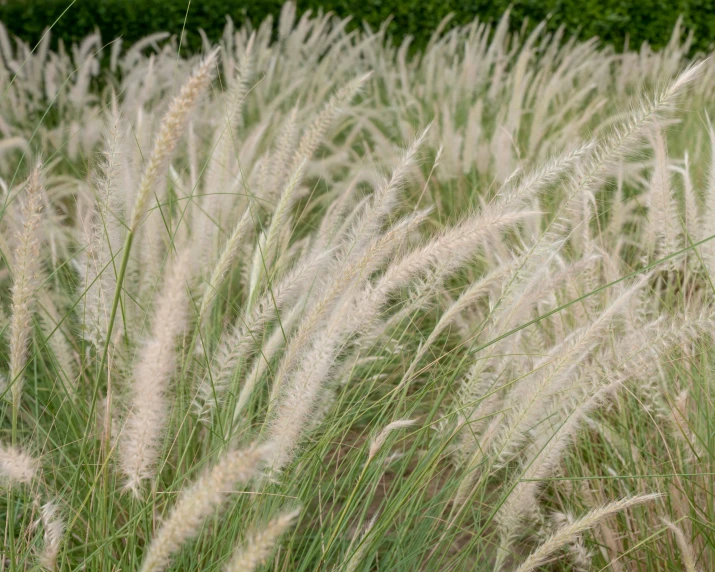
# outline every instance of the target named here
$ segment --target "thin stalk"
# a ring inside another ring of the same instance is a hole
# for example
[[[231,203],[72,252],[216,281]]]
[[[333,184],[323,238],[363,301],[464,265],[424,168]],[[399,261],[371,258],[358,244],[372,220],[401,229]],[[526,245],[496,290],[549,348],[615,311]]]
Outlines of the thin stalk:
[[[123,248],[123,255],[116,284],[116,288],[107,329],[107,335],[105,339],[105,345],[93,390],[93,393],[88,416],[88,419],[92,419],[99,391],[99,378],[100,372],[104,369],[107,359],[109,346],[121,294],[121,290],[127,267],[134,236],[133,231],[129,228],[127,234]],[[92,433],[91,429],[84,432],[81,450],[84,451],[87,440]],[[75,477],[73,486],[77,486],[80,478],[80,471],[77,471]],[[107,457],[104,462],[109,463],[109,457]]]
[[[117,311],[121,295],[123,281],[128,263],[134,236],[134,232],[129,230],[126,237],[123,249],[123,255],[117,279],[115,293],[110,314],[102,357],[99,368],[99,372],[103,371],[107,360],[109,347]],[[95,383],[92,402],[89,416],[93,413],[96,399],[98,392],[99,384]]]

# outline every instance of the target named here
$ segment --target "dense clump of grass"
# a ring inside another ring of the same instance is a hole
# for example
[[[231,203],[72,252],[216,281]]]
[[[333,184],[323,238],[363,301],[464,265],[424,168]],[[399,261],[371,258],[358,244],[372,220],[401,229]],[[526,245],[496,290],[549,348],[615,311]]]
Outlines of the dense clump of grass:
[[[713,63],[684,61],[677,30],[667,51],[618,54],[535,32],[524,39],[477,23],[437,36],[424,53],[413,58],[386,43],[382,33],[350,34],[331,16],[295,20],[287,4],[276,41],[269,25],[227,32],[220,48],[183,60],[160,37],[111,56],[111,90],[90,90],[98,39],[56,54],[42,44],[35,53],[2,37],[5,117],[0,172],[4,201],[0,222],[3,388],[0,440],[4,556],[12,569],[340,570],[581,569],[708,570],[715,562],[712,434],[713,224],[715,133],[707,115]],[[58,114],[54,123],[34,122],[33,108],[44,105]]]

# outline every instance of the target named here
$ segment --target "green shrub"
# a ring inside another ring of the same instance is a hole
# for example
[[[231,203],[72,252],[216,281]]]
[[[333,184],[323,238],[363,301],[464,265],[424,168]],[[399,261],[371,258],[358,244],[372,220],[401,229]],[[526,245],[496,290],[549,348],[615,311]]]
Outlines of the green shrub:
[[[663,46],[668,40],[677,19],[682,14],[685,26],[694,29],[696,34],[695,49],[706,50],[715,32],[715,0],[472,0],[468,2],[461,0],[298,0],[298,14],[308,11],[332,11],[342,17],[353,16],[352,27],[358,26],[364,21],[375,29],[388,17],[393,17],[390,29],[396,40],[411,34],[415,46],[423,47],[440,21],[450,13],[454,14],[451,25],[468,22],[474,19],[496,20],[512,5],[512,26],[520,26],[526,17],[532,25],[549,17],[547,25],[550,30],[564,25],[569,33],[584,38],[597,37],[621,50],[627,40],[636,47],[645,41],[656,47]],[[256,23],[271,15],[278,16],[283,0],[192,0],[143,0],[7,0],[0,3],[0,19],[11,33],[33,43],[37,41],[46,27],[53,24],[53,41],[77,42],[97,27],[106,41],[120,36],[129,43],[157,31],[167,31],[178,34],[185,25],[187,32],[184,44],[189,51],[196,51],[202,45],[197,29],[203,29],[211,40],[219,38],[229,15],[237,24],[247,18]]]

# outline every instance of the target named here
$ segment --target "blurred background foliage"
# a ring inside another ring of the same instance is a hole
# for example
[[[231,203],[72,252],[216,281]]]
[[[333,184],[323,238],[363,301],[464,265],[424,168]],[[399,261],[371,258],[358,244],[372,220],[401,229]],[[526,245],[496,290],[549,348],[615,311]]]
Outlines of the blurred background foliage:
[[[543,20],[549,30],[565,29],[565,37],[576,35],[583,39],[597,36],[620,51],[626,46],[637,47],[646,42],[656,49],[667,44],[676,21],[681,17],[685,28],[695,33],[692,51],[707,51],[715,35],[715,0],[297,0],[297,14],[332,11],[341,17],[351,17],[352,28],[367,25],[376,30],[385,19],[392,18],[388,31],[396,42],[410,36],[413,48],[424,48],[444,17],[452,15],[446,27],[467,23],[476,18],[485,21],[497,21],[507,9],[511,9],[511,26],[516,29],[531,28]],[[190,52],[200,51],[202,44],[201,29],[213,43],[221,37],[228,17],[238,24],[249,20],[256,24],[269,16],[277,17],[284,0],[0,0],[0,20],[12,34],[33,44],[38,41],[47,27],[52,27],[52,45],[56,47],[61,39],[66,45],[78,42],[97,29],[106,42],[119,37],[129,44],[154,32],[165,31],[178,35],[185,28],[182,48]]]

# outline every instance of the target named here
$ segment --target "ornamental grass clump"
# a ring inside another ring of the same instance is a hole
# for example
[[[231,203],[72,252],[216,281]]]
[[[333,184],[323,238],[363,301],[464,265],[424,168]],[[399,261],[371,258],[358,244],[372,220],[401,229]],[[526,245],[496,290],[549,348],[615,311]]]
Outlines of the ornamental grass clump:
[[[71,49],[29,48],[0,34],[0,78],[20,53],[26,61],[0,98],[0,285],[1,377],[0,474],[3,555],[12,570],[493,570],[579,569],[708,570],[715,564],[713,522],[713,341],[715,290],[712,284],[715,132],[710,121],[715,68],[710,58],[688,60],[678,27],[667,49],[614,52],[591,41],[566,40],[538,25],[529,35],[508,33],[508,14],[494,26],[475,21],[437,34],[422,54],[392,43],[386,29],[351,31],[333,14],[296,17],[295,6],[286,3],[278,24],[227,26],[221,45],[185,57],[176,38],[158,34],[132,47],[101,48],[97,34]]]

